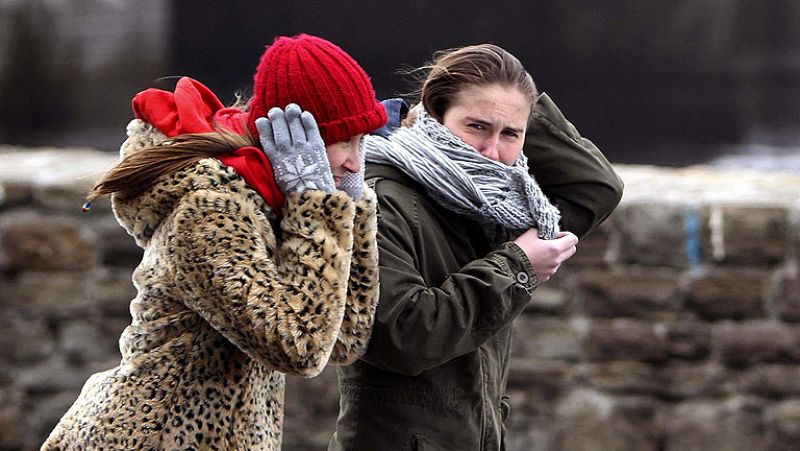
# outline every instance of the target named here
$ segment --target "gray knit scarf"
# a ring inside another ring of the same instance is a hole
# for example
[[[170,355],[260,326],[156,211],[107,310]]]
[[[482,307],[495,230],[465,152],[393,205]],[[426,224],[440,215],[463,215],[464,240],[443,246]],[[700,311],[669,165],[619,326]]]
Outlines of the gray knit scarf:
[[[426,188],[430,196],[442,206],[457,213],[466,215],[484,223],[493,223],[518,232],[537,226],[541,238],[552,239],[558,234],[560,214],[557,208],[551,204],[528,171],[527,159],[522,153],[512,167],[486,157],[454,135],[447,128],[425,112],[423,108],[418,108],[417,117],[412,126],[399,128],[388,139],[369,135],[364,138],[363,143],[367,161],[396,167]]]

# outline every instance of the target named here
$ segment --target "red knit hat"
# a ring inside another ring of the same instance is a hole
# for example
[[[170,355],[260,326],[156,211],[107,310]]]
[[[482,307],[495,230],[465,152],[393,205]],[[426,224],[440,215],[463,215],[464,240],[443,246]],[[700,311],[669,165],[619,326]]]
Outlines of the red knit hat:
[[[318,124],[322,138],[327,145],[347,140],[356,135],[376,130],[386,123],[387,117],[384,107],[378,102],[370,79],[356,61],[340,48],[327,40],[306,34],[293,37],[277,37],[263,54],[254,77],[254,90],[249,109],[247,124],[254,137],[258,135],[255,125],[255,119],[265,116],[272,107],[284,108],[290,103],[295,103],[313,114]]]

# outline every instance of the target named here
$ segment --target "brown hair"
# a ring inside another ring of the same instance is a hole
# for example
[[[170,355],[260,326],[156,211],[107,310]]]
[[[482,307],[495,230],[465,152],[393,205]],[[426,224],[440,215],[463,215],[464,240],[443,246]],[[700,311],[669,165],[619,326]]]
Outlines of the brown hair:
[[[256,145],[254,139],[248,134],[243,135],[225,130],[219,130],[215,132],[199,134],[187,134],[168,139],[157,145],[141,149],[127,156],[104,175],[87,196],[87,206],[97,197],[108,194],[119,193],[125,196],[135,196],[149,187],[160,177],[188,167],[205,158],[218,156],[242,147]]]
[[[456,94],[467,86],[477,86],[493,84],[516,87],[531,100],[531,115],[538,93],[536,86],[531,76],[516,57],[501,47],[491,44],[479,44],[464,47],[440,51],[434,54],[434,60],[429,64],[418,69],[427,73],[418,91],[421,102],[427,112],[441,122],[445,113],[450,106]]]

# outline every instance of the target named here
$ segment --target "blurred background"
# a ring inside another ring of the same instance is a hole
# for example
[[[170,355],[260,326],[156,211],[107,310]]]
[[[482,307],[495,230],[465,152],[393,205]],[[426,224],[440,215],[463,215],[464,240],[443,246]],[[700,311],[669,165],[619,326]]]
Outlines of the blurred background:
[[[514,52],[578,130],[601,147],[627,185],[622,203],[608,221],[581,242],[578,253],[549,282],[537,289],[529,306],[515,322],[508,394],[511,407],[506,441],[509,451],[800,451],[800,141],[800,0],[532,1],[375,0],[371,2],[298,0],[260,2],[237,0],[0,0],[0,451],[35,451],[74,400],[88,376],[119,364],[118,336],[130,322],[131,273],[143,254],[115,220],[107,199],[98,200],[88,215],[78,209],[96,177],[114,164],[131,115],[131,96],[151,86],[171,90],[178,76],[191,76],[208,85],[227,104],[248,92],[259,56],[276,35],[315,34],[334,41],[355,57],[371,76],[380,98],[408,94],[415,85],[399,72],[425,64],[435,50],[489,41]],[[296,451],[325,450],[337,414],[338,393],[334,371],[329,368],[318,378],[287,380],[284,450]]]
[[[414,85],[397,71],[422,65],[436,49],[493,41],[515,54],[585,136],[593,138],[614,162],[683,166],[737,154],[755,156],[764,166],[781,159],[791,162],[800,145],[800,1],[794,0],[675,0],[660,2],[616,0],[599,4],[590,0],[490,2],[478,1],[352,1],[329,2],[316,0],[271,2],[232,0],[227,2],[172,0],[0,0],[0,142],[27,145],[87,146],[114,151],[124,137],[124,125],[131,115],[129,100],[136,92],[151,87],[172,88],[175,76],[189,75],[207,84],[228,104],[237,92],[247,95],[258,57],[275,36],[307,32],[331,39],[353,55],[372,77],[380,98],[411,92]]]

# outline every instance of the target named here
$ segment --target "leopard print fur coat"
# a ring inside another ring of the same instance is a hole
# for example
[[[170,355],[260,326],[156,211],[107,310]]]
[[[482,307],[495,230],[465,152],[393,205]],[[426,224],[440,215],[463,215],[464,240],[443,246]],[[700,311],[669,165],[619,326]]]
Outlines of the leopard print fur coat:
[[[341,191],[331,194],[315,191],[288,195],[278,237],[274,231],[275,217],[265,202],[232,170],[215,159],[204,159],[191,167],[162,178],[140,195],[130,198],[111,196],[116,219],[145,251],[132,279],[138,293],[129,306],[133,320],[120,337],[121,365],[89,377],[78,398],[51,433],[42,450],[180,450],[278,450],[281,444],[284,375],[316,376],[328,362],[349,364],[366,350],[378,298],[375,194],[368,186],[357,204]],[[123,155],[167,138],[147,123],[134,119],[128,126],[128,137],[121,150]]]

